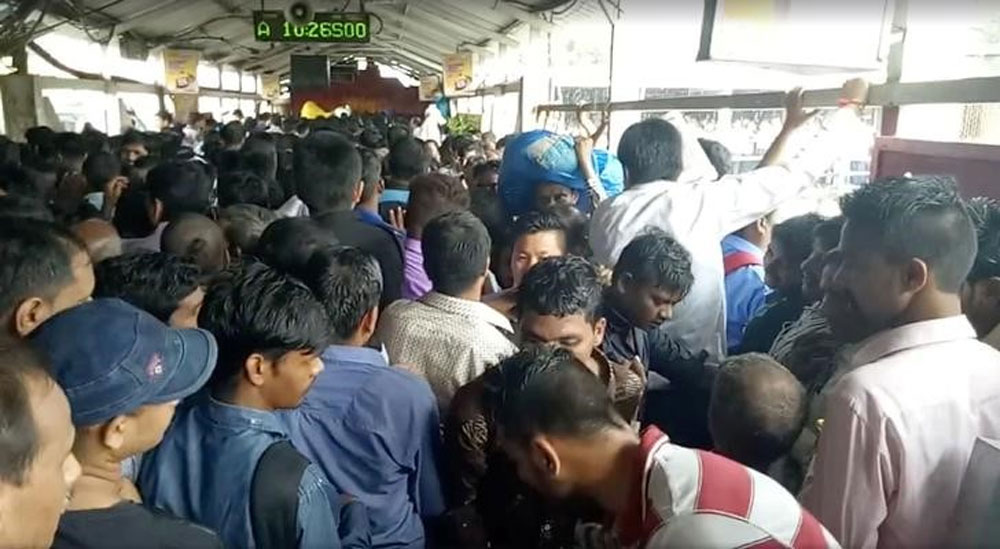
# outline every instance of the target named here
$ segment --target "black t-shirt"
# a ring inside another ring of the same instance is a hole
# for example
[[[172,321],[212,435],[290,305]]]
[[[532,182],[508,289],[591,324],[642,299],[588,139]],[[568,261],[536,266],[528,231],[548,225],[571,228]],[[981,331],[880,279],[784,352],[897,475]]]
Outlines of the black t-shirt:
[[[52,548],[60,549],[109,548],[210,549],[221,549],[223,544],[216,534],[208,529],[157,510],[151,510],[131,502],[122,502],[109,508],[92,510],[68,511],[62,515]]]
[[[403,279],[403,262],[402,253],[398,241],[388,230],[365,223],[359,219],[353,210],[326,213],[316,218],[319,223],[332,231],[340,244],[358,248],[372,255],[378,262],[382,271],[383,283],[382,299],[380,304],[383,309],[401,296]]]

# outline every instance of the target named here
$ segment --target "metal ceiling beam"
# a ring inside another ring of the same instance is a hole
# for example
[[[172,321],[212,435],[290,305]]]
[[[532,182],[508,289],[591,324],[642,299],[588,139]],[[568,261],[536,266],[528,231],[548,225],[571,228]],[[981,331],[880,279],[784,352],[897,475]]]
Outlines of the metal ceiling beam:
[[[494,4],[491,8],[474,2],[458,0],[438,0],[449,6],[470,9],[475,13],[479,8],[495,12],[526,23],[539,30],[546,31],[551,31],[555,29],[556,25],[542,18],[541,15],[532,13],[515,5],[506,3],[502,0],[490,2]]]
[[[443,7],[439,4],[425,1],[408,4],[413,8],[430,15],[432,19],[425,19],[430,24],[434,24],[435,20],[439,24],[445,23],[453,28],[457,28],[464,32],[478,37],[482,40],[491,38],[510,46],[519,46],[518,41],[490,27],[491,23],[487,20],[475,14],[456,7]]]
[[[439,29],[431,25],[420,25],[419,29],[407,23],[413,23],[412,19],[392,10],[381,7],[367,7],[368,11],[376,14],[384,20],[394,21],[398,26],[384,25],[384,29],[395,29],[399,34],[425,41],[435,41],[446,48],[446,51],[454,51],[459,47],[461,40],[457,40],[455,35]],[[469,45],[470,50],[479,47]],[[431,39],[433,35],[437,39]]]
[[[161,13],[169,9],[174,10],[181,9],[189,5],[196,4],[199,0],[171,0],[166,2],[160,2],[132,14],[115,27],[115,32],[120,34],[128,31],[147,23]]]

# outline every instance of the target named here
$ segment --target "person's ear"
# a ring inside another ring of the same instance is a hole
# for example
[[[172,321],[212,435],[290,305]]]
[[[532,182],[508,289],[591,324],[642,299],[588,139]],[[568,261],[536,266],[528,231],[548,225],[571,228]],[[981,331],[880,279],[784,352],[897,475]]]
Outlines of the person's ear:
[[[363,180],[359,179],[354,188],[352,196],[352,208],[357,205],[360,201],[363,193],[364,185]]]
[[[974,283],[977,286],[981,287],[981,292],[994,304],[1000,304],[1000,277],[990,277]]]
[[[377,184],[377,192],[380,194],[384,192],[385,190],[385,180],[380,178]]]
[[[620,295],[627,295],[629,287],[633,278],[632,273],[624,272],[620,276],[614,277],[613,283],[615,291]]]
[[[164,212],[163,202],[158,199],[152,198],[148,205],[147,211],[150,222],[155,227],[161,222]]]
[[[23,338],[32,332],[52,315],[52,308],[50,303],[40,297],[30,297],[19,304],[15,310],[13,316],[13,327],[16,334]]]
[[[931,281],[931,275],[929,267],[927,263],[921,259],[917,258],[913,258],[906,263],[903,273],[903,288],[906,292],[915,294],[927,286]]]
[[[369,341],[376,329],[379,317],[379,308],[377,304],[363,316],[359,327],[359,334],[365,343]]]
[[[256,387],[262,386],[268,377],[269,362],[261,353],[252,353],[246,360],[244,364],[244,372],[247,380]]]
[[[600,347],[603,343],[605,336],[606,332],[607,322],[605,318],[599,318],[596,322],[594,326],[595,343],[595,347]]]
[[[540,436],[535,436],[530,442],[529,450],[532,462],[537,470],[543,473],[544,477],[550,479],[557,478],[561,472],[561,461],[555,449],[547,438]]]
[[[129,427],[128,423],[130,418],[124,415],[119,415],[112,419],[102,427],[100,433],[101,441],[104,446],[113,450],[118,450],[122,448],[125,442],[125,434]]]

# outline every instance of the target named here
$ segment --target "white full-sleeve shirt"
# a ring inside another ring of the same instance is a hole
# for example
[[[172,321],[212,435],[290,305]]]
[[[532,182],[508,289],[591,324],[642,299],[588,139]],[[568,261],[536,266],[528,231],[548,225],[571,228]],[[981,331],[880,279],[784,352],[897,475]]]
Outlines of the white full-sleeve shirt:
[[[720,242],[727,235],[774,211],[783,204],[799,197],[822,175],[845,148],[852,121],[857,125],[857,118],[847,110],[841,110],[834,116],[828,128],[807,141],[807,145],[787,163],[713,180],[704,168],[707,162],[697,143],[696,135],[681,123],[672,121],[682,133],[684,172],[679,181],[656,181],[633,186],[622,193],[601,203],[593,215],[590,232],[590,242],[596,261],[612,268],[625,247],[636,237],[656,228],[666,231],[691,253],[694,283],[689,293],[674,311],[674,319],[665,325],[665,329],[695,351],[705,350],[715,359],[721,358],[726,350],[724,269]]]
[[[977,437],[1000,438],[1000,352],[977,340],[976,334],[964,315],[909,324],[876,334],[861,344],[853,358],[854,369],[841,379],[826,398],[826,415],[812,478],[802,495],[803,503],[845,547],[947,547],[950,524],[967,464]]]

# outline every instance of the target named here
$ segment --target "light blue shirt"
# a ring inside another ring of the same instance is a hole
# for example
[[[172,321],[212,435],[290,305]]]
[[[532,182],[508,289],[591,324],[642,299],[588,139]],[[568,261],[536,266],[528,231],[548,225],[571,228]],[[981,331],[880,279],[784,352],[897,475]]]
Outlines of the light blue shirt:
[[[426,542],[422,519],[437,517],[446,510],[436,460],[440,445],[437,401],[426,380],[399,368],[390,367],[378,351],[360,347],[331,346],[321,355],[325,368],[319,375],[299,408],[281,414],[294,444],[322,470],[328,480],[340,491],[354,496],[368,509],[373,547],[423,548]]]
[[[754,244],[733,233],[723,239],[722,243],[723,257],[738,252],[747,252],[760,259],[761,265],[751,265],[740,268],[725,276],[726,308],[726,326],[727,346],[730,353],[740,347],[747,324],[763,307],[768,290],[765,283],[765,273],[763,265],[764,252]]]

